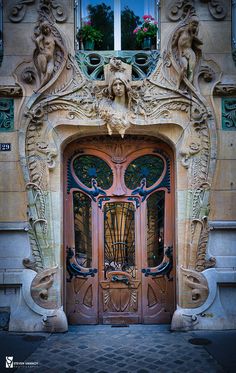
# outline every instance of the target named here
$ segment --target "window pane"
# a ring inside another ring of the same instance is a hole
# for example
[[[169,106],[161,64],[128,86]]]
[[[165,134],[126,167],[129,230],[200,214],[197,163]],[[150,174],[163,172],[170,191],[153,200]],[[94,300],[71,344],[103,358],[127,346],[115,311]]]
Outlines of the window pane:
[[[137,26],[140,26],[143,22],[143,15],[150,15],[155,19],[155,0],[142,0],[137,1],[121,0],[121,28],[122,32],[121,39],[122,50],[131,50],[140,49],[140,47],[137,43],[135,34],[133,32]]]
[[[91,201],[89,197],[80,192],[74,192],[73,195],[74,219],[75,248],[75,254],[78,264],[86,268],[90,268],[92,264],[92,239],[91,234],[92,230],[91,213]]]
[[[152,155],[145,155],[135,159],[129,164],[125,172],[125,183],[128,188],[132,190],[140,185],[142,179],[145,178],[146,180],[146,186],[149,187],[153,185],[159,179],[162,174],[164,170],[164,162],[160,157]]]
[[[165,191],[158,191],[153,194],[148,198],[147,203],[147,258],[149,267],[155,267],[161,263],[163,259],[164,253],[164,221],[165,199]]]
[[[113,176],[111,168],[107,164],[106,162],[98,157],[90,155],[83,155],[76,158],[73,163],[74,172],[80,181],[90,189],[92,185],[92,179],[96,179],[98,186],[104,189],[109,189],[113,182]]]
[[[85,22],[91,22],[91,26],[92,26],[103,34],[101,43],[95,44],[95,50],[114,50],[114,1],[112,0],[103,1],[95,0],[83,0],[82,3],[82,23],[81,21],[82,27]]]

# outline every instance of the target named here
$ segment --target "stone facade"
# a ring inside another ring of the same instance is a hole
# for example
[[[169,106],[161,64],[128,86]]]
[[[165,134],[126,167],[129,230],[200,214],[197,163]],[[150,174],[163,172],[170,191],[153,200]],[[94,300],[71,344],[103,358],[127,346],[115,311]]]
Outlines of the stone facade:
[[[104,67],[105,81],[89,80],[78,66],[75,57],[73,0],[60,0],[60,6],[54,1],[5,1],[3,3],[3,27],[4,49],[0,75],[1,121],[9,124],[7,130],[1,125],[1,144],[10,144],[10,151],[0,151],[1,178],[0,183],[1,212],[0,217],[0,281],[1,287],[0,302],[2,309],[10,308],[9,331],[67,331],[67,321],[63,306],[64,275],[63,238],[63,151],[70,142],[89,136],[115,135],[149,136],[166,142],[173,149],[175,156],[175,229],[176,309],[172,321],[172,328],[176,330],[197,329],[231,329],[236,327],[235,303],[236,299],[236,255],[235,251],[236,219],[234,206],[236,201],[235,178],[235,141],[236,72],[231,49],[231,1],[167,2],[161,0],[160,13],[161,56],[155,69],[147,79],[132,81],[130,65],[112,57]],[[109,90],[116,79],[124,83],[127,95],[126,101],[111,96]]]

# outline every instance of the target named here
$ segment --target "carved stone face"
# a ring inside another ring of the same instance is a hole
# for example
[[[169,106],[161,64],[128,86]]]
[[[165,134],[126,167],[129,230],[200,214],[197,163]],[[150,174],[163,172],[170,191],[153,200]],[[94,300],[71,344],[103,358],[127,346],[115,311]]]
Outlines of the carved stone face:
[[[125,95],[125,91],[126,89],[124,84],[120,79],[116,79],[113,83],[112,85],[112,89],[114,96],[121,97],[124,95]]]
[[[198,21],[196,20],[191,20],[189,24],[189,26],[193,33],[196,33],[198,28]]]

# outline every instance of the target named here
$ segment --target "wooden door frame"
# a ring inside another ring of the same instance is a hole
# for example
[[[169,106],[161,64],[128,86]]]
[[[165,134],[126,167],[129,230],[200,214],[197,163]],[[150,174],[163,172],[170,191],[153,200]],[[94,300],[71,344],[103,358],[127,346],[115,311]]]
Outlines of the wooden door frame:
[[[156,148],[156,154],[162,156],[161,153],[158,153],[158,149],[168,155],[170,162],[170,170],[171,186],[172,192],[168,199],[168,206],[165,207],[165,227],[167,227],[166,223],[171,221],[171,229],[168,230],[173,232],[173,238],[172,243],[174,247],[173,264],[173,273],[175,277],[176,252],[175,247],[175,233],[174,229],[175,223],[174,198],[175,187],[174,178],[174,153],[170,146],[164,142],[147,136],[141,145],[141,149],[131,150],[126,159],[125,163],[120,168],[120,178],[122,187],[124,187],[130,192],[123,182],[125,169],[130,162],[140,156],[149,154]],[[110,159],[110,155],[107,154],[107,149],[103,145],[103,149],[97,149],[90,143],[90,137],[82,138],[82,144],[76,141],[68,144],[64,151],[64,199],[63,197],[64,203],[64,248],[67,243],[66,237],[69,237],[67,217],[70,213],[70,226],[73,219],[73,211],[69,212],[67,211],[68,202],[67,187],[66,183],[67,177],[67,162],[74,156],[78,155],[82,147],[85,154],[89,154],[97,156],[104,160],[113,170],[114,164]],[[101,265],[101,256],[99,253],[96,259],[95,251],[98,251],[98,230],[93,228],[93,263],[96,264],[99,269]],[[99,213],[95,214],[95,211],[92,207],[93,215],[92,224],[99,227]],[[137,230],[137,224],[140,224],[141,229],[141,216],[144,216],[145,205],[141,205],[139,213],[139,222],[135,224]],[[66,267],[64,267],[64,304],[66,304]],[[143,229],[140,230],[142,237],[139,237],[139,247],[145,241]],[[176,283],[174,284],[173,301],[173,306],[175,310],[176,296]],[[143,248],[140,261],[143,263],[148,262],[144,252],[144,248]],[[106,192],[109,194],[116,192],[117,184],[115,184]],[[169,241],[170,234],[165,230],[166,242]],[[99,315],[100,304],[99,295],[97,300],[98,306],[98,313]],[[143,305],[141,308],[141,321],[143,321]],[[66,261],[65,248],[64,250],[63,258],[64,264]],[[136,232],[136,241],[138,238],[137,231]],[[139,140],[139,136],[135,136],[136,139]],[[99,283],[99,277],[97,274],[97,280]],[[95,217],[97,221],[95,225]],[[99,137],[97,141],[99,142]]]

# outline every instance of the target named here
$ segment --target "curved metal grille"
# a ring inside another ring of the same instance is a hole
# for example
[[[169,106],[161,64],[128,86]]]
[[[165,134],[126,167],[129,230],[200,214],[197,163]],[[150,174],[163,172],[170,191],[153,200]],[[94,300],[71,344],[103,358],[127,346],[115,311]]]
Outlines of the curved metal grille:
[[[134,217],[135,211],[135,206],[131,203],[126,202],[122,203],[107,203],[104,208],[104,260],[105,276],[107,272],[118,270],[126,271],[135,277],[135,221]]]

